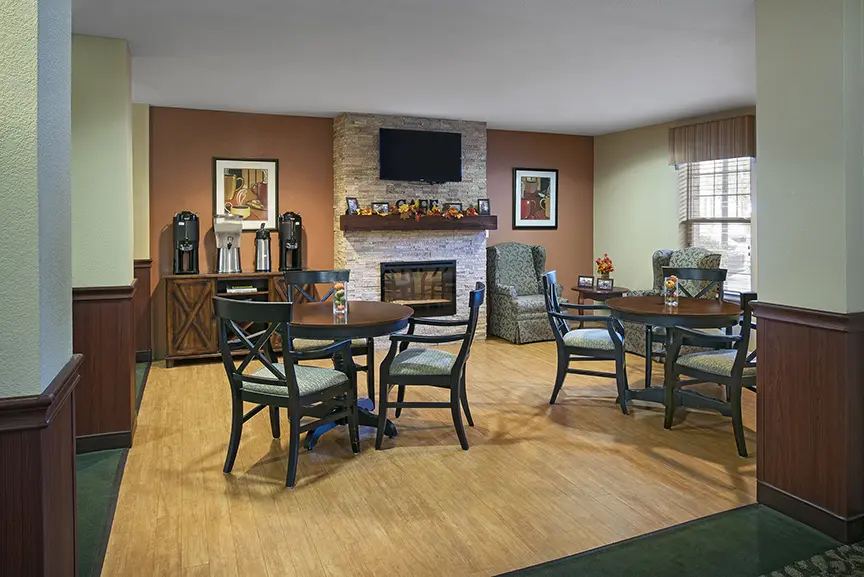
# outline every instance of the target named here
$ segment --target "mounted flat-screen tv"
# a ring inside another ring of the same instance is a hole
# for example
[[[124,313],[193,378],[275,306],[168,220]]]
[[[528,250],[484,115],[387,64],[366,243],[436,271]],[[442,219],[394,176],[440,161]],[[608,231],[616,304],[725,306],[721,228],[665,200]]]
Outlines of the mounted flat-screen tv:
[[[461,134],[457,133],[392,129],[381,128],[379,136],[379,179],[386,180],[436,183],[447,182],[460,182],[462,178],[462,157]]]

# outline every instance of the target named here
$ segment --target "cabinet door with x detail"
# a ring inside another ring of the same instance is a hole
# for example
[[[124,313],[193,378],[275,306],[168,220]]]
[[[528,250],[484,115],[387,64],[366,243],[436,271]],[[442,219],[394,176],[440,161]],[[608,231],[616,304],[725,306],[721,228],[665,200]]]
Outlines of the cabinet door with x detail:
[[[167,283],[167,338],[169,355],[194,355],[218,352],[216,323],[213,309],[214,283],[208,279],[170,279]]]

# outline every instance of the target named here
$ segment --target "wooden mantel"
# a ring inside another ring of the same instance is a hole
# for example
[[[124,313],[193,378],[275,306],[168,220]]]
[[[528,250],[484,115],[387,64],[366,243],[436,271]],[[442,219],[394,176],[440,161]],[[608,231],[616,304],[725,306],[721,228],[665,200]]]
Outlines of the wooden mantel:
[[[433,216],[423,217],[419,220],[412,219],[402,219],[397,215],[380,216],[376,215],[341,215],[340,220],[340,229],[344,231],[400,230],[408,231],[419,230],[457,230],[470,231],[497,230],[497,215],[485,216],[466,216],[460,219],[445,219],[441,217]]]

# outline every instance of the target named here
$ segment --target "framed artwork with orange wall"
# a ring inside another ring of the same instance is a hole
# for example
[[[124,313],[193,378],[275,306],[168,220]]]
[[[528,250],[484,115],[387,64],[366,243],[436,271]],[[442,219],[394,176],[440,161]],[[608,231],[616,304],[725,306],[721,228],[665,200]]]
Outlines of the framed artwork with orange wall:
[[[243,218],[243,231],[259,230],[263,223],[266,229],[275,231],[278,212],[278,159],[226,159],[213,157],[214,214],[233,214]]]

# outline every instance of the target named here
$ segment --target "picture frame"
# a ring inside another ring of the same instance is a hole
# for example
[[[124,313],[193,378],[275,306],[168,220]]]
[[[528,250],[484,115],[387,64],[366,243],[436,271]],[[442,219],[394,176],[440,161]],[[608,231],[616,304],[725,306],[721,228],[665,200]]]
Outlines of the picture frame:
[[[424,213],[431,208],[431,206],[428,199],[419,199],[418,202],[418,210]]]
[[[539,229],[558,230],[558,169],[513,168],[513,229]]]
[[[214,215],[223,214],[233,214],[243,218],[242,231],[258,231],[263,223],[267,230],[276,231],[278,213],[278,159],[246,159],[213,157],[213,197]]]
[[[378,214],[386,214],[390,212],[389,202],[372,202],[372,212]]]
[[[478,215],[483,216],[491,216],[491,203],[489,198],[485,198],[483,199],[478,199],[477,204]]]
[[[614,279],[608,278],[609,279],[599,278],[597,280],[597,290],[608,291],[612,291],[614,287]]]
[[[594,285],[595,278],[592,276],[588,276],[580,275],[578,276],[577,287],[580,289],[593,289]]]
[[[355,215],[359,213],[359,200],[355,197],[346,197],[346,201],[347,207],[346,214]]]
[[[444,208],[445,211],[452,207],[461,212],[463,210],[462,207],[462,203],[460,202],[452,202],[448,203],[445,203]]]

